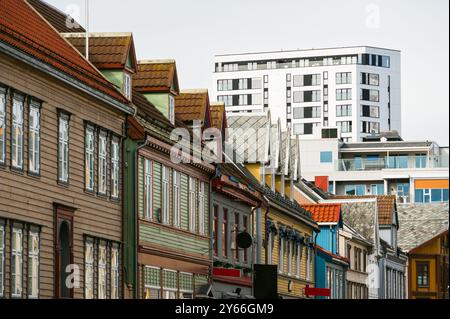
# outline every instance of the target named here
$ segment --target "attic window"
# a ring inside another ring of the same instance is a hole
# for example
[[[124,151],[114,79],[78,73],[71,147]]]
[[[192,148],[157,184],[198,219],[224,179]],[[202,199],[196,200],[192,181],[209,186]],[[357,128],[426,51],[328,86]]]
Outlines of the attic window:
[[[131,81],[131,75],[127,73],[124,73],[124,83],[123,92],[124,94],[127,99],[131,100],[132,95],[131,90],[132,85]]]

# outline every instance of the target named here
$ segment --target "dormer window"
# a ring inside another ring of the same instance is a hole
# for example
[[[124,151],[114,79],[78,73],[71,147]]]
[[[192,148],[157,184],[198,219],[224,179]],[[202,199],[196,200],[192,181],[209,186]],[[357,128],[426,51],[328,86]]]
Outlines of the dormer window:
[[[132,82],[131,75],[127,73],[124,73],[124,83],[123,92],[127,99],[131,100],[132,95],[131,91],[132,85],[131,80]]]
[[[169,103],[168,118],[172,125],[173,124],[174,126],[175,120],[175,109],[174,111],[175,105],[175,100],[173,96],[171,95],[169,95]]]

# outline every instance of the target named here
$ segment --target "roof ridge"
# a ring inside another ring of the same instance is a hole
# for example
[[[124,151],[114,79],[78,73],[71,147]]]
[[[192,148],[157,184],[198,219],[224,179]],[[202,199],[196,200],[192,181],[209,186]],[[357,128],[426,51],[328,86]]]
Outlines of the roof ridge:
[[[204,88],[202,89],[185,89],[180,91],[180,94],[189,94],[204,93],[208,93],[208,89]]]
[[[138,65],[141,64],[169,64],[176,63],[176,60],[174,59],[153,59],[149,60],[143,59],[145,60],[138,60]]]
[[[89,37],[132,37],[134,33],[130,32],[92,32],[88,33]],[[71,33],[59,33],[64,37],[85,37],[87,33],[83,32],[75,32]]]

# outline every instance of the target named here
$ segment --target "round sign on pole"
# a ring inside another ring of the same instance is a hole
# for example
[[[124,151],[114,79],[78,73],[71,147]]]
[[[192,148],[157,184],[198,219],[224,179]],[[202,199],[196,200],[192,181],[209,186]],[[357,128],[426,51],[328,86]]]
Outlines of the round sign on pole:
[[[237,240],[237,244],[239,248],[246,249],[250,247],[251,247],[253,239],[251,235],[247,232],[242,232],[238,234],[236,240]]]

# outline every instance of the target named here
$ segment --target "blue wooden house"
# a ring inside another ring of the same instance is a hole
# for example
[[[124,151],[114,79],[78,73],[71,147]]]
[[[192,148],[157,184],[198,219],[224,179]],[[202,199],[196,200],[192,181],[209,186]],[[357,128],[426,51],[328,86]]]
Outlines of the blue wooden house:
[[[314,234],[316,241],[315,283],[315,288],[326,288],[330,289],[330,299],[343,299],[345,295],[345,273],[349,264],[347,259],[339,255],[339,231],[343,228],[343,224],[340,204],[314,204],[312,205],[304,205],[303,208],[312,213],[313,218],[319,226],[320,232]],[[315,296],[319,299],[328,298],[321,296]]]

